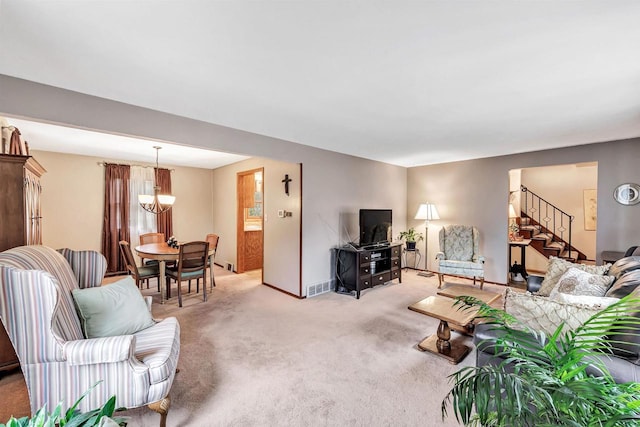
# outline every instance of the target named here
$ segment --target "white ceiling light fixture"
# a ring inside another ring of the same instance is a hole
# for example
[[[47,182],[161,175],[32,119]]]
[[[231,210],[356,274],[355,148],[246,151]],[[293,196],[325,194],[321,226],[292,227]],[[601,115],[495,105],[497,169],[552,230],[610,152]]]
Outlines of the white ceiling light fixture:
[[[155,214],[159,214],[171,209],[175,201],[175,196],[160,194],[161,187],[158,184],[158,158],[159,150],[163,147],[157,146],[152,147],[156,150],[156,166],[154,170],[155,179],[154,182],[154,195],[139,195],[138,197],[140,206],[146,211]]]

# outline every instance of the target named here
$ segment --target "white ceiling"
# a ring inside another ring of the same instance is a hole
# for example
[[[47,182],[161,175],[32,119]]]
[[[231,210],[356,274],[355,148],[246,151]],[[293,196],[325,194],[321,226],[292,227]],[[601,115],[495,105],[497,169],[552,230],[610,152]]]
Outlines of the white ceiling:
[[[277,0],[249,1],[32,1],[0,0],[0,73],[295,142],[405,166],[438,163],[640,136],[640,1],[458,1],[442,0],[420,1]]]
[[[105,160],[123,160],[134,162],[156,163],[156,152],[154,147],[158,146],[162,148],[158,153],[160,167],[169,165],[194,167],[212,169],[240,161],[248,157],[151,140],[103,133],[13,118],[9,118],[9,123],[19,129],[22,137],[29,145],[29,149],[77,154],[82,155],[99,157]]]

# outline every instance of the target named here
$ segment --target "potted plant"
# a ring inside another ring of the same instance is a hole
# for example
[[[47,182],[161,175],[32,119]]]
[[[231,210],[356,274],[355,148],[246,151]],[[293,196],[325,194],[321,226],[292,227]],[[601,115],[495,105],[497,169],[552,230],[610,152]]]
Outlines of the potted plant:
[[[399,233],[398,239],[405,240],[407,250],[415,250],[416,242],[423,240],[423,234],[415,231],[416,230],[412,227],[407,230],[408,231],[403,231]]]
[[[495,341],[496,354],[505,360],[494,365],[464,367],[450,376],[453,386],[442,402],[441,411],[444,419],[451,404],[457,421],[469,426],[640,426],[640,383],[616,383],[601,360],[611,354],[613,343],[605,338],[612,333],[640,328],[640,317],[636,317],[640,303],[640,299],[628,296],[591,317],[587,322],[573,331],[562,331],[563,325],[559,326],[551,337],[531,329],[503,311],[491,307],[471,297],[459,297],[456,302],[463,309],[479,307],[478,316],[492,324],[500,338]],[[602,375],[594,376],[587,373],[586,368],[596,366]]]
[[[97,384],[83,394],[67,411],[63,411],[62,401],[55,407],[52,413],[48,413],[44,407],[40,408],[31,418],[25,417],[18,419],[11,417],[6,424],[0,423],[0,427],[52,427],[56,426],[65,427],[109,427],[126,426],[127,417],[123,417],[111,418],[116,409],[116,397],[112,396],[102,407],[83,413],[76,409],[79,404],[84,398]],[[121,408],[117,410],[122,410],[126,408]]]

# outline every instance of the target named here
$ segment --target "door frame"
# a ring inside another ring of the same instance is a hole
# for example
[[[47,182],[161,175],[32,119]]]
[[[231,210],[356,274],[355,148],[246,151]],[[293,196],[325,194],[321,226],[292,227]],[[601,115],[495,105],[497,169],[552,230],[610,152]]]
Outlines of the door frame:
[[[264,234],[265,190],[265,183],[264,167],[237,172],[236,197],[237,212],[236,229],[236,258],[237,262],[236,269],[237,273],[245,273],[245,256],[244,211],[244,184],[243,180],[245,176],[254,175],[258,172],[262,173],[263,180],[262,189],[262,199],[263,201],[261,223],[262,245],[262,254],[263,264],[261,267],[262,283],[264,280]]]

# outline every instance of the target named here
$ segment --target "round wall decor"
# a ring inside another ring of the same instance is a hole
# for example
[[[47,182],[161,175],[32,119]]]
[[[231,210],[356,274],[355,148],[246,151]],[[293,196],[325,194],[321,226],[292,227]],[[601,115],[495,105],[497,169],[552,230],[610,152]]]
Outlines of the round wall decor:
[[[618,186],[614,191],[613,195],[615,200],[619,203],[625,205],[634,205],[640,202],[640,185],[633,183],[626,183]]]

